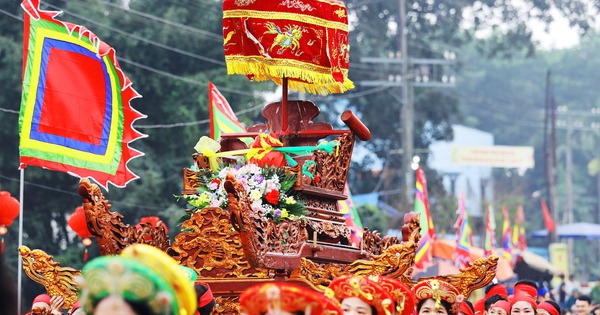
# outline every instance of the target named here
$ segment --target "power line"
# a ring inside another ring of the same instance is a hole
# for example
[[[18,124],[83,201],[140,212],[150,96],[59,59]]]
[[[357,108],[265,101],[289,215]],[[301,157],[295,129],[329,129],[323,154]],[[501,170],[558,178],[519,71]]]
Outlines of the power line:
[[[180,127],[199,125],[209,123],[210,121],[209,119],[206,119],[197,121],[189,122],[182,122],[170,124],[145,125],[138,125],[134,126],[137,128],[144,129],[160,129]],[[262,105],[257,105],[257,106],[239,111],[235,113],[236,115],[241,114],[255,110],[260,108],[264,106]]]
[[[18,20],[23,21],[23,18],[19,16],[13,14],[9,12],[2,9],[0,9],[0,12],[6,15]]]
[[[223,40],[222,34],[218,34],[200,29],[191,27],[183,24],[166,19],[153,15],[139,11],[129,8],[125,8],[119,5],[112,3],[106,1],[98,0],[99,3],[136,15],[155,21],[159,22],[194,33],[198,34],[203,35],[215,41],[222,42]],[[79,2],[74,2],[79,4]]]
[[[17,114],[21,113],[19,111],[10,109],[2,108],[0,108],[0,111],[11,113]]]
[[[97,22],[94,20],[84,17],[80,15],[45,2],[41,2],[50,7],[80,19],[99,26],[120,34],[146,43],[155,46],[178,53],[183,55],[215,64],[222,66],[225,66],[225,62],[193,53],[180,49],[176,48],[148,39],[144,37],[129,33],[107,25]]]
[[[74,193],[70,191],[63,190],[52,187],[34,183],[32,182],[24,181],[24,184],[52,191],[75,196],[81,196],[77,193]],[[124,206],[150,209],[159,210],[164,210],[164,208],[143,205],[111,200],[110,203],[113,204],[119,204]],[[8,177],[0,174],[0,178],[2,178],[10,181],[19,182],[19,178]]]
[[[174,79],[179,80],[191,84],[201,86],[206,88],[208,86],[208,82],[202,82],[192,79],[174,74],[148,66],[144,65],[128,59],[121,57],[117,57],[118,61],[125,63],[130,64],[136,67],[149,71]],[[255,93],[241,91],[239,90],[223,87],[219,87],[219,90],[241,95],[256,97]]]

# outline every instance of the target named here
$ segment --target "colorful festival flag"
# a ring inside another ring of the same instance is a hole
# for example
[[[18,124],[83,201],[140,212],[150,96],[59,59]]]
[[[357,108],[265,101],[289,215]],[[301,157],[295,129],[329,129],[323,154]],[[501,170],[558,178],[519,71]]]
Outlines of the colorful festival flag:
[[[495,231],[495,221],[493,207],[488,202],[487,208],[487,212],[486,227],[484,243],[484,255],[487,257],[493,254],[493,252],[496,246]]]
[[[457,267],[465,267],[469,266],[471,262],[470,253],[470,249],[473,247],[472,232],[468,222],[468,215],[465,209],[464,204],[464,198],[462,194],[459,199],[459,206],[457,212],[459,216],[455,225],[457,229],[456,244],[454,255],[453,254]]]
[[[525,222],[523,207],[519,205],[516,212],[514,226],[512,232],[512,242],[513,248],[518,249],[522,251],[526,250],[527,246],[525,238],[525,230],[523,226],[524,220]]]
[[[130,181],[139,177],[128,169],[127,164],[131,159],[142,156],[142,152],[129,147],[130,143],[145,136],[133,128],[133,123],[138,119],[147,117],[130,107],[130,100],[141,96],[132,87],[132,83],[119,66],[114,49],[102,41],[86,27],[58,20],[56,16],[61,12],[40,10],[38,0],[24,0],[21,5],[25,12],[24,19],[23,79],[22,98],[19,121],[20,141],[19,149],[21,165],[31,165],[68,173],[78,177],[90,177],[106,189],[108,181],[118,187],[123,187]]]
[[[504,219],[502,233],[503,256],[509,261],[513,261],[512,245],[510,221],[508,210],[508,206],[505,205],[503,208],[503,215]]]
[[[209,110],[210,130],[211,138],[215,140],[219,139],[223,133],[241,133],[246,132],[246,128],[239,122],[235,114],[226,99],[212,82],[209,82],[208,88],[209,94]]]
[[[344,200],[338,200],[338,208],[340,212],[344,215],[346,225],[350,228],[350,235],[351,241],[353,246],[358,247],[362,239],[363,233],[363,226],[359,215],[357,209],[353,206],[351,193],[349,189],[348,183],[346,181],[344,188],[344,193],[348,198]]]
[[[421,237],[415,259],[415,263],[414,265],[417,270],[422,270],[428,267],[432,259],[431,249],[436,237],[432,219],[430,213],[428,199],[426,179],[423,169],[419,166],[416,172],[416,183],[415,204],[414,211],[420,214]]]
[[[556,226],[551,214],[546,203],[544,199],[541,199],[541,206],[543,214],[544,221],[546,229],[550,232],[552,232],[555,230]]]

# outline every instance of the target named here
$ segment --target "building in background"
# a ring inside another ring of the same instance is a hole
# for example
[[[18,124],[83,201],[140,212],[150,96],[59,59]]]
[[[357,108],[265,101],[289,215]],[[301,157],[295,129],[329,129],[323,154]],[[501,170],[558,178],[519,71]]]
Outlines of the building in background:
[[[429,148],[430,152],[428,162],[429,167],[438,171],[438,173],[444,177],[444,188],[458,199],[462,193],[464,195],[465,207],[470,217],[482,217],[485,210],[483,206],[485,202],[493,200],[493,194],[492,167],[483,165],[468,165],[456,160],[457,148],[464,147],[489,147],[494,145],[494,136],[490,133],[475,129],[459,125],[453,125],[454,139],[451,141],[441,141],[432,143]]]

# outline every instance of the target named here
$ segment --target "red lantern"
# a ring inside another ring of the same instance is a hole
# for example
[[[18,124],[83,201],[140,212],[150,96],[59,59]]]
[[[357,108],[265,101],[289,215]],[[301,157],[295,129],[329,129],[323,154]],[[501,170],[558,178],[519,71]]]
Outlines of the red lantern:
[[[83,260],[86,261],[88,257],[88,247],[92,244],[91,237],[94,237],[89,230],[86,219],[84,210],[82,206],[76,208],[74,213],[69,217],[68,222],[69,227],[75,232],[77,233],[78,237],[82,238],[82,242],[84,246],[84,255]]]
[[[19,216],[20,210],[20,205],[18,200],[11,196],[8,191],[0,191],[0,235],[1,241],[0,250],[0,254],[3,254],[4,250],[4,240],[3,236],[8,232],[6,226],[12,225],[14,219]]]

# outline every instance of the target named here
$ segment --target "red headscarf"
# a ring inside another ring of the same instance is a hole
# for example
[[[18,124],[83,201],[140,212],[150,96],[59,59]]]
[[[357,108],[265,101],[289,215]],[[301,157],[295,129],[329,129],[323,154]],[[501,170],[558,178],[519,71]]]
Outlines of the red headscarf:
[[[504,310],[508,314],[510,314],[511,306],[511,305],[508,301],[502,300],[500,300],[491,305],[490,309],[493,308],[500,308]]]
[[[465,301],[463,301],[460,305],[460,312],[466,315],[475,315],[473,311]]]
[[[511,310],[513,306],[517,301],[522,301],[526,302],[530,304],[534,310],[537,308],[536,298],[522,291],[516,291],[514,295],[510,302],[510,306]]]
[[[485,310],[485,299],[481,299],[474,303],[474,305],[475,315],[483,315],[483,314]]]
[[[538,309],[542,309],[547,311],[549,314],[554,315],[560,315],[560,310],[556,309],[556,307],[550,303],[543,301],[545,302],[541,302],[538,306]]]
[[[519,292],[527,293],[526,294],[534,298],[534,301],[537,297],[537,288],[529,283],[525,283],[521,282],[522,283],[517,283],[514,287],[514,293],[515,297]]]
[[[498,295],[506,299],[508,295],[507,290],[505,286],[501,284],[497,284],[490,288],[490,289],[485,295],[484,299],[488,300],[487,299],[494,295]]]
[[[40,294],[33,300],[32,305],[39,302],[43,302],[49,305],[51,304],[51,297],[47,294]]]

